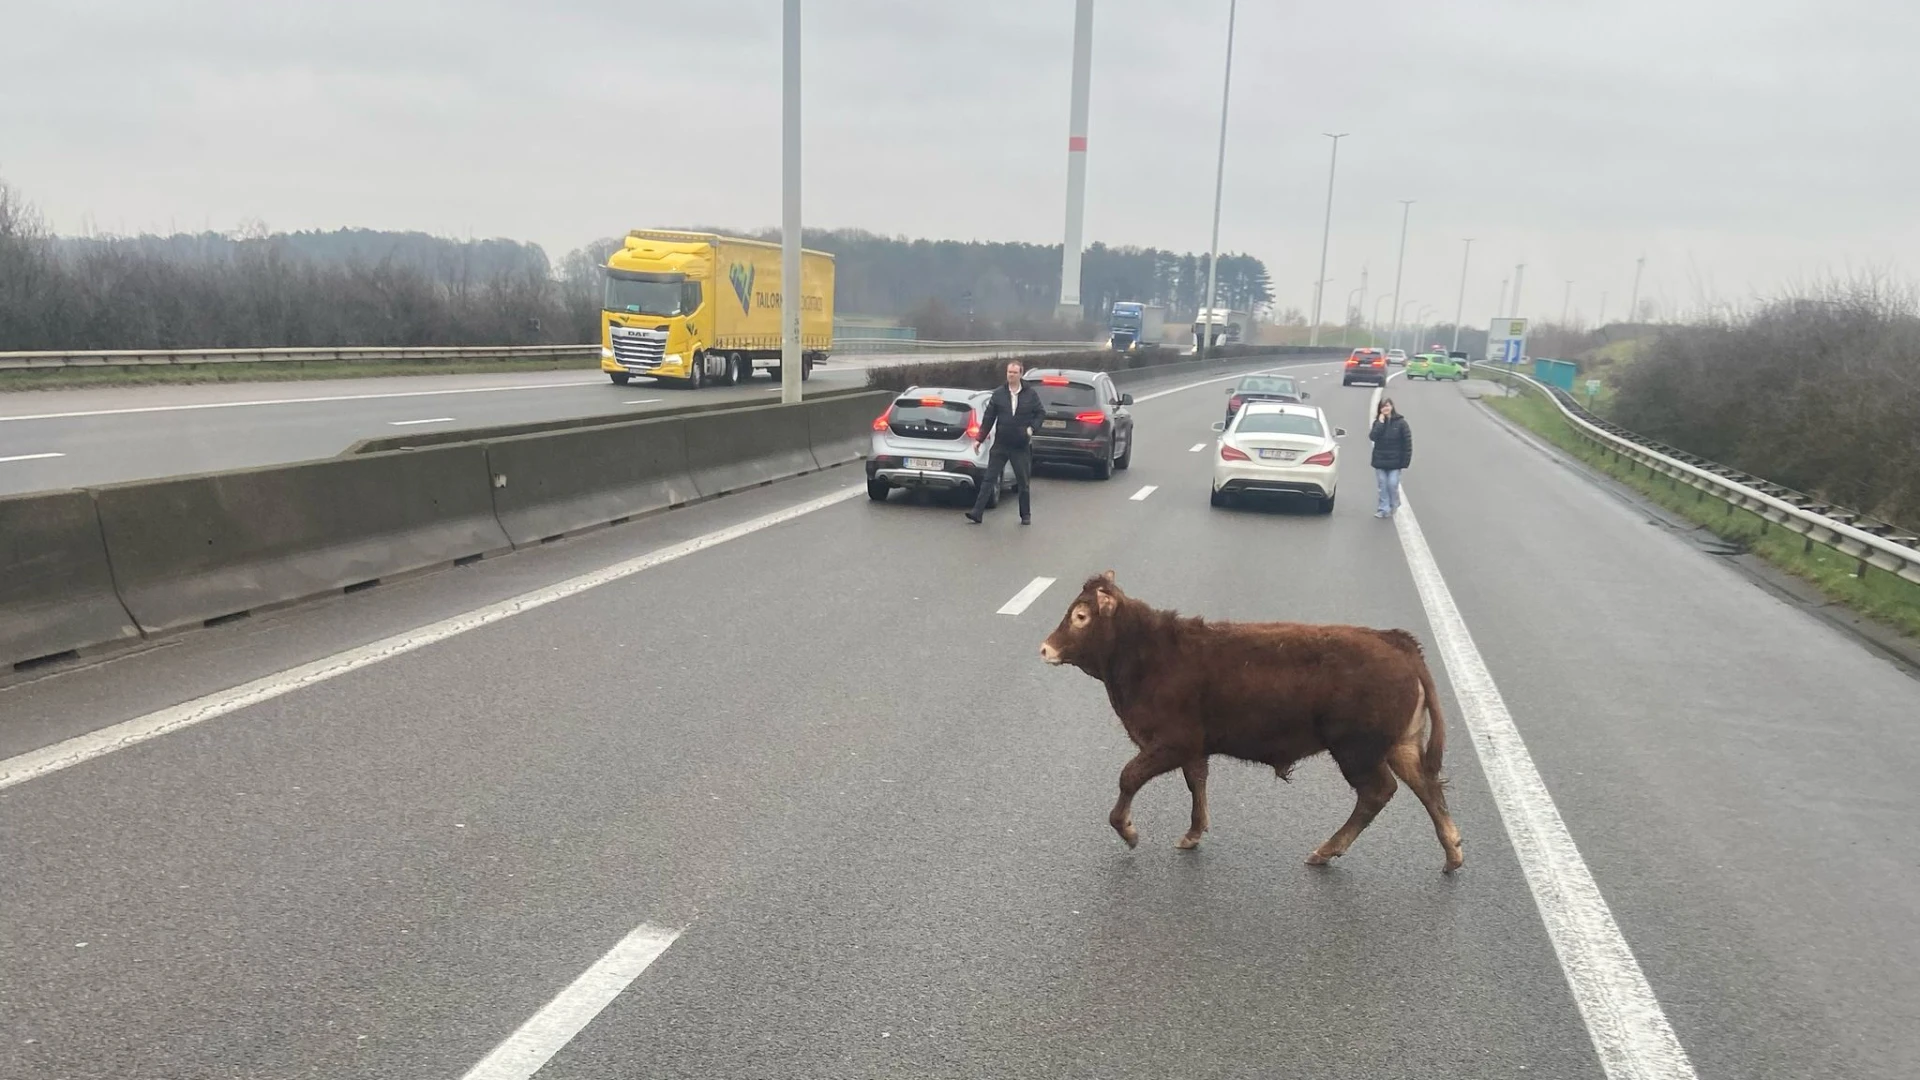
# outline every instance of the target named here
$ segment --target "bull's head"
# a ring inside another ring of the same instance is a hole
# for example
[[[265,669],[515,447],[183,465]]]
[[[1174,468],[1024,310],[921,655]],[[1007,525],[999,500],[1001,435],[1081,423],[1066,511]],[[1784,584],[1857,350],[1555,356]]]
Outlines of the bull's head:
[[[1107,653],[1114,629],[1114,617],[1125,597],[1115,582],[1113,570],[1109,570],[1087,580],[1058,625],[1040,646],[1041,659],[1051,665],[1074,665],[1099,678],[1101,660]]]

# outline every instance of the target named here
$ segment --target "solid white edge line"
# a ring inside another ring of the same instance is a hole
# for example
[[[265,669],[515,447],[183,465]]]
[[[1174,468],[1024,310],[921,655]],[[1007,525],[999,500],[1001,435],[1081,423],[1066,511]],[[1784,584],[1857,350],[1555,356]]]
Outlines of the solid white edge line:
[[[32,421],[217,409],[309,404],[522,391],[594,385],[599,380],[578,380],[573,382],[461,388],[367,394],[319,396],[303,398],[265,399],[228,402],[209,402],[162,406],[152,406],[7,416],[0,416],[0,422]]]
[[[1018,616],[1055,582],[1055,577],[1036,577],[997,610],[997,614]]]
[[[7,463],[51,459],[64,457],[64,453],[54,452],[38,453],[0,457],[0,463]]]
[[[61,770],[150,739],[249,707],[479,628],[852,499],[864,492],[864,485],[850,487],[520,595],[224,690],[0,761],[0,790]]]
[[[1698,1080],[1694,1069],[1564,823],[1475,644],[1425,540],[1410,502],[1404,498],[1394,517],[1399,540],[1463,718],[1502,819],[1598,1057],[1609,1080]]]
[[[390,426],[412,426],[416,425],[453,422],[455,418],[451,417],[442,417],[440,418],[431,418],[388,422]]]
[[[672,945],[681,932],[643,924],[632,931],[466,1073],[461,1080],[528,1080]]]
[[[1143,501],[1157,490],[1157,485],[1145,485],[1131,496],[1129,501]]]

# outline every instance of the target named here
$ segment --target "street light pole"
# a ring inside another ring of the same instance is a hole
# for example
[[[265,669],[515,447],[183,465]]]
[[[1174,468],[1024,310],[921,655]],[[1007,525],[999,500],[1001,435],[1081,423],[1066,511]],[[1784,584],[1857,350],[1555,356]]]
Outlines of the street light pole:
[[[1315,290],[1313,312],[1313,323],[1309,345],[1318,345],[1326,264],[1330,234],[1330,219],[1333,200],[1335,172],[1337,167],[1337,157],[1338,141],[1349,133],[1323,133],[1332,143],[1325,215],[1323,221],[1323,239],[1319,275]]]
[[[1463,260],[1459,292],[1454,323],[1454,331],[1451,351],[1458,351],[1460,331],[1460,324],[1464,314],[1464,299],[1471,246],[1474,238],[1464,238],[1465,249],[1463,253]]]
[[[1396,279],[1393,293],[1394,299],[1393,311],[1395,316],[1389,340],[1389,348],[1396,347],[1401,319],[1400,314],[1402,306],[1398,300],[1401,288],[1408,220],[1410,215],[1410,207],[1417,200],[1400,200],[1403,206],[1403,226],[1396,269]]]
[[[1563,330],[1568,326],[1568,321],[1570,306],[1571,291],[1573,283],[1573,279],[1565,279],[1565,291],[1563,297],[1563,307],[1560,325]]]
[[[782,236],[782,298],[781,391],[783,404],[801,401],[804,352],[801,330],[804,295],[801,264],[802,233],[801,186],[800,0],[783,0]]]
[[[1392,296],[1382,296],[1376,298],[1369,330],[1369,346],[1377,346],[1377,328],[1380,320],[1379,309],[1380,304],[1392,300]]]
[[[1231,81],[1231,63],[1237,0],[1230,0],[1229,24],[1227,36],[1220,130],[1216,171],[1216,185],[1211,236],[1207,289],[1202,321],[1203,333],[1198,359],[1207,360],[1216,333],[1211,314],[1216,304],[1218,241],[1223,184],[1225,144],[1228,124],[1228,110]]]

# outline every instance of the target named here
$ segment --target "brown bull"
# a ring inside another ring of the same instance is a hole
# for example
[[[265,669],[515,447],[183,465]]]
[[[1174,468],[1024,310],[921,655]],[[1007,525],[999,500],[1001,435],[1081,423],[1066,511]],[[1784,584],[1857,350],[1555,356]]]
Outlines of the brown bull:
[[[1306,859],[1317,866],[1344,854],[1404,781],[1425,805],[1445,854],[1445,873],[1463,865],[1460,835],[1448,812],[1440,776],[1445,738],[1444,721],[1432,678],[1416,639],[1408,632],[1341,625],[1213,622],[1156,609],[1121,592],[1109,571],[1089,579],[1039,651],[1047,664],[1076,666],[1105,685],[1113,708],[1139,752],[1123,769],[1109,822],[1130,847],[1138,844],[1130,808],[1137,791],[1152,778],[1179,767],[1193,796],[1191,826],[1176,846],[1193,849],[1208,827],[1206,785],[1209,757],[1218,754],[1271,766],[1284,779],[1299,760],[1326,751],[1332,756],[1358,797],[1348,821]]]

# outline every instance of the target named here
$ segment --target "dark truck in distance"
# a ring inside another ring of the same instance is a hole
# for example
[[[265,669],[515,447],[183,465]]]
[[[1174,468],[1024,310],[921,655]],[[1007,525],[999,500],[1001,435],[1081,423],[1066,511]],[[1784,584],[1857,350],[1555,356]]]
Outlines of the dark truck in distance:
[[[1292,376],[1276,375],[1248,375],[1227,391],[1229,397],[1225,419],[1230,427],[1234,416],[1247,401],[1262,400],[1302,403],[1310,399],[1310,393],[1299,389]]]

